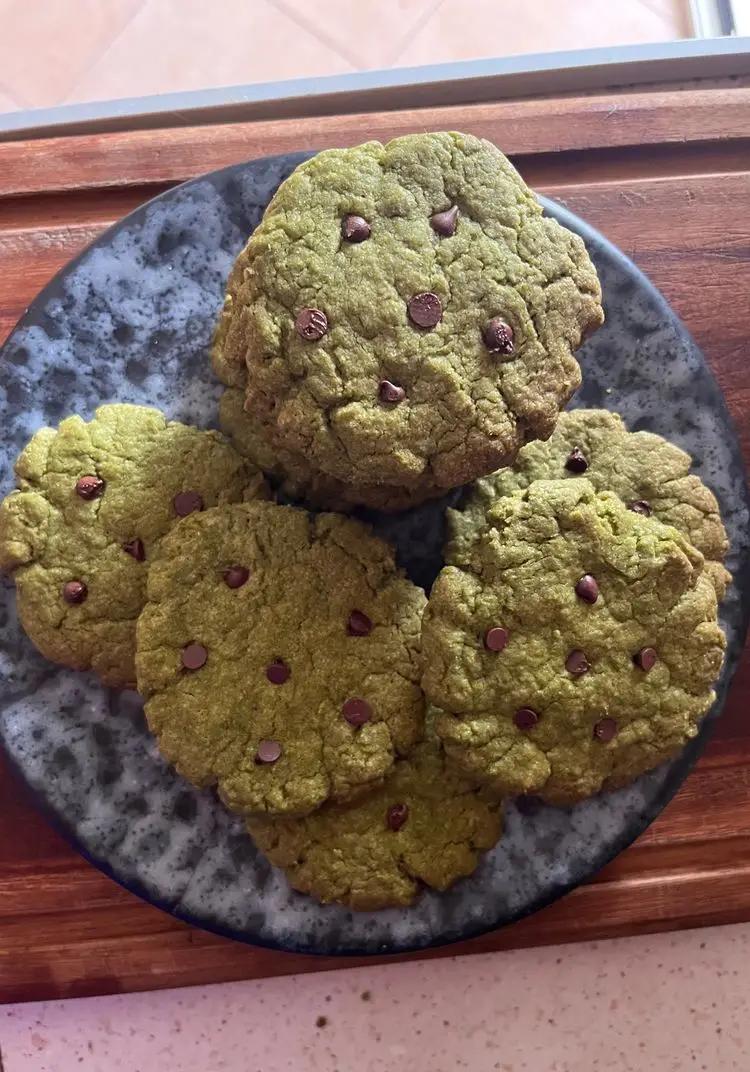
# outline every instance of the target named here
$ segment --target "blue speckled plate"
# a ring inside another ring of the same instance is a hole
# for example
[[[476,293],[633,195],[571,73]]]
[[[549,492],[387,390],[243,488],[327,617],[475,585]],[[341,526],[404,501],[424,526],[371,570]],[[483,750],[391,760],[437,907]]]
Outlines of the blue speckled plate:
[[[54,667],[37,655],[17,625],[12,588],[6,584],[0,602],[0,735],[10,757],[53,819],[90,860],[128,888],[187,921],[256,944],[328,955],[397,952],[460,940],[510,922],[546,904],[586,879],[641,833],[667,803],[692,766],[723,703],[743,643],[750,606],[749,510],[740,452],[723,400],[702,356],[663,298],[634,266],[601,236],[557,206],[546,202],[546,210],[585,238],[602,280],[608,321],[580,353],[585,382],[576,402],[619,410],[630,426],[660,432],[685,447],[696,459],[696,470],[718,495],[733,545],[729,565],[737,578],[721,614],[730,644],[716,704],[701,733],[678,758],[629,787],[563,811],[543,806],[531,816],[509,806],[506,835],[473,876],[444,895],[426,893],[415,908],[367,914],[320,906],[290,890],[284,878],[258,855],[239,821],[224,811],[212,793],[192,791],[160,758],[145,725],[137,695],[104,691],[93,678]],[[35,301],[6,344],[0,366],[2,493],[10,489],[12,461],[34,431],[71,413],[89,417],[99,403],[112,400],[159,405],[169,416],[204,426],[214,424],[219,387],[208,368],[207,348],[231,263],[279,183],[307,154],[297,154],[248,162],[173,189],[125,219],[61,272]],[[378,528],[395,540],[403,563],[417,582],[428,585],[440,566],[442,508],[434,504],[395,518],[373,518]]]

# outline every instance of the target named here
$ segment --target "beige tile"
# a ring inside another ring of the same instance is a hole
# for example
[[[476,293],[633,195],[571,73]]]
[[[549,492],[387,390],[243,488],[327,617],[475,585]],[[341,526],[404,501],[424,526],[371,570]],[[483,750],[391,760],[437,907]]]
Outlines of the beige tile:
[[[0,89],[0,115],[20,110],[20,105],[12,98]]]
[[[398,65],[422,64],[487,57],[500,57],[524,53],[659,41],[674,40],[682,34],[680,24],[666,12],[657,11],[638,0],[621,0],[605,4],[598,0],[556,0],[553,10],[547,0],[525,0],[521,5],[514,0],[443,0],[418,33],[396,57]]]
[[[3,0],[0,10],[0,80],[5,91],[23,107],[42,107],[60,103],[67,95],[72,85],[117,36],[139,8],[142,0]]]
[[[331,74],[351,70],[351,64],[265,0],[146,0],[135,18],[68,93],[69,101],[101,100],[307,76]]]
[[[440,0],[270,0],[279,8],[291,15],[334,47],[357,68],[391,67],[396,56],[419,28],[426,17],[439,6]],[[464,0],[469,6],[474,0]]]
[[[692,37],[692,28],[689,10],[689,0],[640,0],[643,4],[657,14],[666,19],[674,25],[680,37]]]

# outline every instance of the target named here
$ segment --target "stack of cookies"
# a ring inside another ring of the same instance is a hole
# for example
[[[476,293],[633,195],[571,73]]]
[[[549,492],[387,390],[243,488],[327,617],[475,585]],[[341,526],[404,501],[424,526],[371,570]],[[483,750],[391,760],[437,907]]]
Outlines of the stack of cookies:
[[[441,891],[472,871],[501,835],[503,801],[529,792],[564,806],[628,782],[671,756],[697,733],[722,665],[724,642],[716,611],[730,578],[723,565],[728,543],[714,496],[690,471],[690,457],[655,434],[630,433],[615,413],[580,410],[559,414],[581,381],[574,351],[603,320],[599,282],[581,239],[543,215],[533,195],[497,148],[470,136],[442,132],[324,152],[299,167],[280,188],[232,270],[213,348],[213,367],[226,388],[220,405],[221,434],[182,426],[145,407],[105,404],[88,424],[75,416],[36,434],[16,464],[19,486],[0,506],[0,566],[15,577],[21,623],[40,651],[63,666],[96,672],[106,685],[139,688],[162,754],[196,787],[212,786],[294,887],[319,899],[368,910],[412,903],[423,884]],[[449,511],[444,567],[428,595],[398,568],[393,549],[350,513],[362,507],[394,513],[465,485],[459,509]]]
[[[574,350],[603,320],[599,282],[582,240],[543,215],[537,200],[505,157],[490,143],[456,133],[401,137],[384,146],[375,141],[356,148],[323,152],[299,167],[281,186],[231,273],[213,352],[214,370],[228,389],[222,404],[222,426],[260,468],[275,473],[289,492],[327,508],[355,503],[392,511],[435,497],[512,462],[521,444],[551,435],[559,412],[581,382]]]

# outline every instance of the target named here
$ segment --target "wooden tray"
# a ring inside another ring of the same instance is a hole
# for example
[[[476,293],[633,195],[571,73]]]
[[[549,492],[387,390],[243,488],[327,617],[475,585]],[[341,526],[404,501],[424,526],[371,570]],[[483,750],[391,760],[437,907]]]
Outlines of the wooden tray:
[[[614,241],[646,271],[686,322],[714,369],[738,427],[746,463],[750,457],[750,90],[737,88],[542,100],[284,121],[120,133],[0,144],[0,342],[34,295],[58,269],[117,218],[174,183],[242,159],[296,149],[350,144],[416,130],[459,129],[488,137],[510,153],[530,185],[567,205]],[[191,928],[129,895],[82,860],[39,817],[27,792],[0,761],[0,1001],[13,1001],[94,994],[268,976],[352,965],[353,959],[313,958],[244,947]],[[589,883],[546,910],[508,929],[428,955],[445,955],[750,920],[750,660],[746,649],[724,713],[705,755],[672,804],[638,842]]]

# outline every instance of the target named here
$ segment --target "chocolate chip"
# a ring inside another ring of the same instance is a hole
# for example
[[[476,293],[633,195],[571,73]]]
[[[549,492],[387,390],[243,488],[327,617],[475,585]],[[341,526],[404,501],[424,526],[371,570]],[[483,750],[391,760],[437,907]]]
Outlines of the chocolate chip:
[[[371,233],[371,228],[368,222],[362,217],[357,215],[349,214],[342,219],[341,228],[342,237],[347,241],[353,243],[359,243],[369,238]]]
[[[173,500],[173,505],[175,513],[181,517],[185,517],[194,512],[203,510],[203,500],[200,494],[192,489],[178,493]]]
[[[628,503],[628,509],[644,516],[651,516],[652,510],[649,502],[645,500],[634,500]]]
[[[79,497],[85,500],[92,500],[101,496],[105,489],[105,481],[95,475],[86,475],[81,477],[76,481],[75,490]]]
[[[206,663],[208,654],[207,649],[202,645],[198,643],[191,643],[184,647],[181,654],[181,658],[182,664],[185,669],[193,671],[202,668]]]
[[[367,636],[371,633],[373,626],[371,619],[364,613],[355,609],[350,614],[347,625],[347,631],[349,635],[362,637]]]
[[[484,644],[487,650],[494,652],[502,652],[508,643],[509,633],[505,628],[499,626],[495,626],[488,629],[485,634],[484,640]]]
[[[372,708],[368,702],[360,698],[351,698],[346,700],[342,707],[342,712],[345,719],[351,726],[358,727],[371,720],[372,714]]]
[[[593,727],[593,735],[595,739],[601,742],[606,743],[612,740],[618,734],[618,725],[615,719],[606,717],[599,720]]]
[[[578,676],[584,674],[590,669],[590,665],[584,652],[578,649],[573,649],[566,658],[565,666],[567,671],[573,675]]]
[[[579,474],[584,473],[588,468],[588,462],[585,456],[579,447],[574,447],[569,454],[565,463],[565,467],[568,471]]]
[[[82,603],[86,600],[88,592],[86,584],[79,580],[70,580],[64,584],[62,591],[63,599],[70,604],[78,604]]]
[[[386,816],[386,823],[388,828],[394,832],[400,830],[408,819],[409,813],[408,805],[404,803],[398,803],[391,806],[388,810]]]
[[[654,648],[650,647],[644,647],[637,652],[633,659],[634,663],[645,672],[649,672],[655,665],[657,661],[657,654]]]
[[[581,577],[575,586],[575,591],[577,596],[586,603],[593,604],[597,601],[599,594],[599,587],[597,581],[592,575],[586,574]]]
[[[145,550],[143,542],[139,537],[134,539],[121,545],[123,551],[133,557],[136,561],[141,562],[145,560]]]
[[[286,682],[291,674],[291,669],[283,660],[277,659],[268,665],[266,669],[266,675],[268,680],[273,684],[280,685]]]
[[[224,571],[223,578],[227,586],[231,589],[236,589],[241,587],[245,584],[249,577],[249,570],[245,567],[239,565],[235,565],[228,568]]]
[[[409,300],[407,308],[409,317],[414,324],[422,328],[430,329],[436,326],[442,319],[442,308],[440,300],[437,295],[431,292],[422,292],[415,295]]]
[[[305,308],[300,311],[295,320],[295,326],[298,333],[301,337],[307,341],[317,341],[325,335],[328,329],[328,322],[325,313],[320,310],[313,308]]]
[[[513,340],[514,334],[512,327],[500,317],[494,317],[486,323],[482,333],[483,340],[487,348],[491,353],[512,354],[514,350]]]
[[[406,393],[404,388],[395,384],[388,380],[382,380],[379,385],[379,396],[382,401],[390,403],[397,403],[402,401],[405,397]]]
[[[282,747],[279,741],[271,739],[264,739],[259,742],[255,758],[256,764],[273,764],[282,756]]]
[[[539,716],[536,711],[527,707],[516,710],[514,717],[514,722],[518,729],[525,732],[529,731],[536,725],[539,720]]]
[[[434,231],[442,237],[449,237],[454,235],[456,230],[459,211],[457,204],[449,208],[449,209],[436,213],[430,217],[430,223]]]

